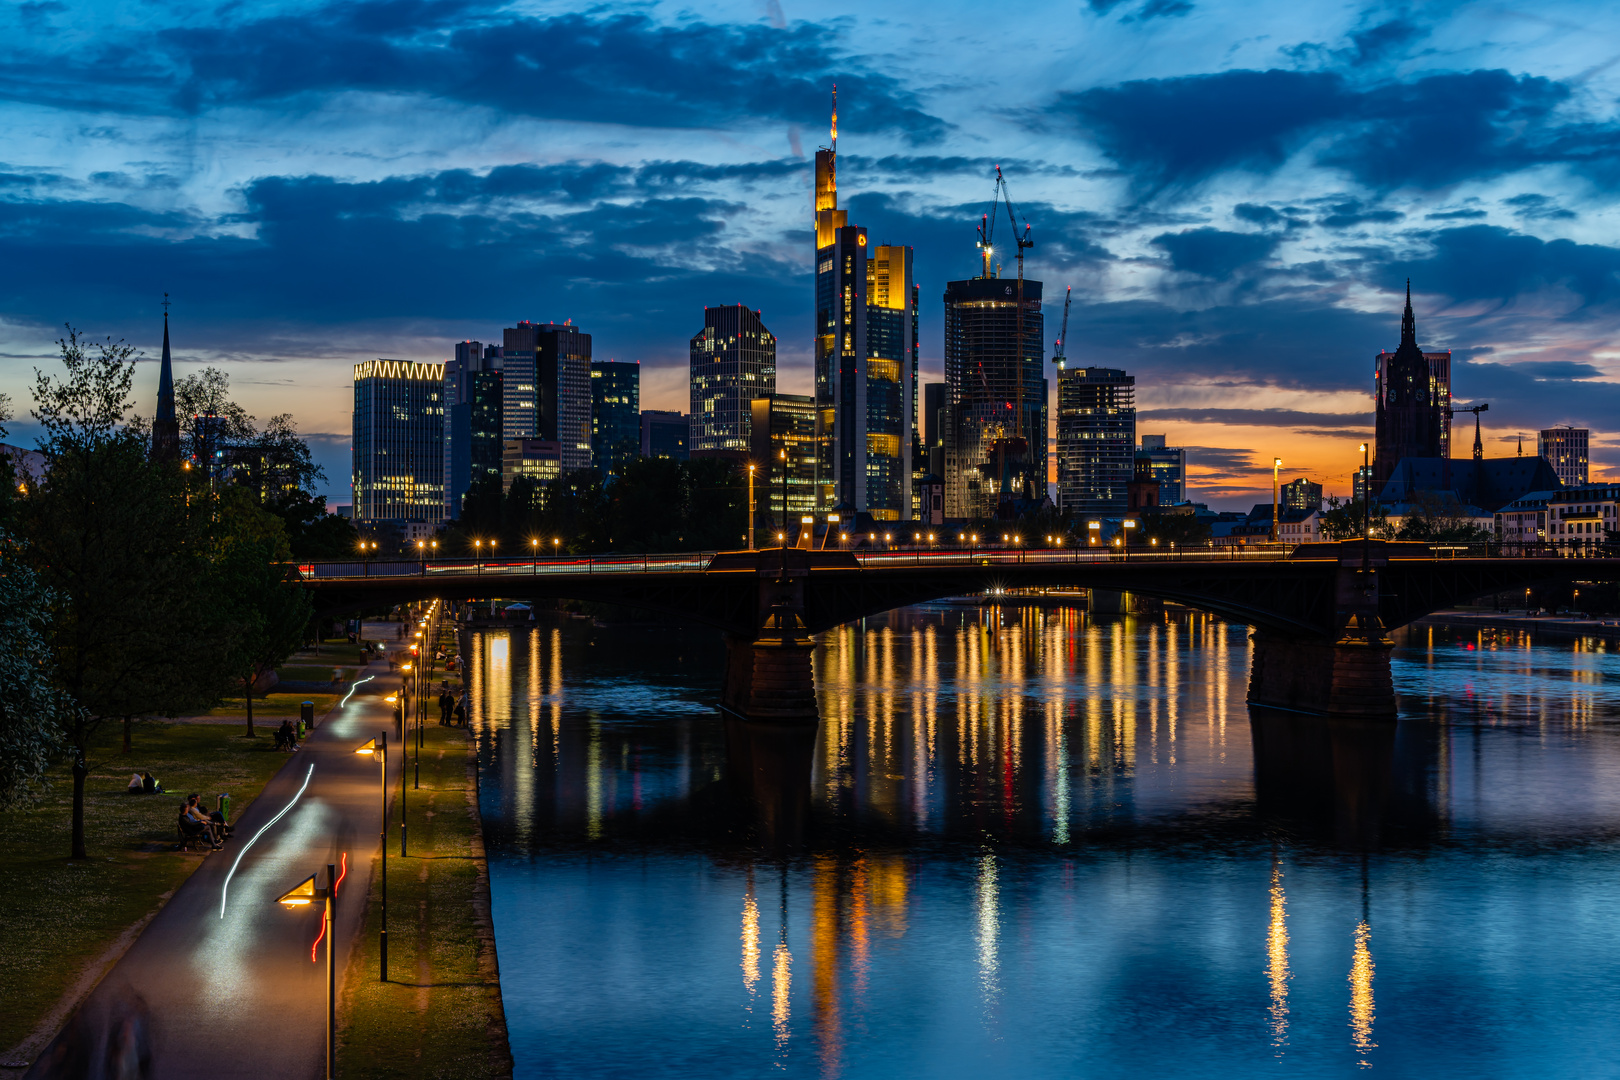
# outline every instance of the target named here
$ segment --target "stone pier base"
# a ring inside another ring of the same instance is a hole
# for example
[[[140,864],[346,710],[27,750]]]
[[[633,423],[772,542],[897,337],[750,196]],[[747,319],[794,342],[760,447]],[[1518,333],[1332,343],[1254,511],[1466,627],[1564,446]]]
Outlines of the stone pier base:
[[[1392,644],[1388,639],[1323,641],[1289,639],[1258,632],[1252,637],[1254,646],[1248,700],[1254,704],[1337,717],[1395,720],[1397,711],[1389,660]]]
[[[751,721],[815,726],[818,716],[809,640],[762,639],[756,642],[728,636],[726,673],[721,705],[732,715]]]
[[[741,803],[750,810],[759,839],[767,848],[784,850],[803,845],[810,816],[811,779],[817,735],[815,726],[796,723],[788,724],[750,721],[728,716],[725,721],[728,782]]]

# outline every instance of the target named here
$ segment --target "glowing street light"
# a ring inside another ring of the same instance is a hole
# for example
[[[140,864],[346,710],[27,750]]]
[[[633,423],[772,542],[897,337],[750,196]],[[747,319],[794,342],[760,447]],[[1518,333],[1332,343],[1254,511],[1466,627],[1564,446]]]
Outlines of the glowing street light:
[[[327,864],[327,887],[317,887],[314,874],[275,900],[290,910],[313,906],[318,902],[323,903],[323,920],[321,937],[325,942],[327,981],[326,1054],[325,1078],[331,1080],[335,1077],[335,959],[333,935],[334,931],[334,898],[338,882],[335,865]]]
[[[381,824],[380,839],[381,861],[381,928],[379,934],[379,963],[380,981],[388,981],[387,918],[387,887],[386,860],[387,846],[386,835],[388,824],[387,793],[387,755],[386,732],[380,732],[378,736],[354,750],[357,755],[375,756],[381,765],[380,783],[381,801]]]

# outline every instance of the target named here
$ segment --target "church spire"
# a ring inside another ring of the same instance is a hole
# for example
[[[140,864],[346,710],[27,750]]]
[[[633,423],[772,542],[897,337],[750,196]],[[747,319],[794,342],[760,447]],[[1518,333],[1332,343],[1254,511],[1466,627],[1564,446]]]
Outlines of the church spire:
[[[1415,319],[1411,302],[1410,279],[1407,279],[1406,302],[1402,322],[1402,335],[1401,342],[1402,346],[1411,345],[1416,348],[1415,331]]]
[[[179,426],[175,414],[175,401],[170,344],[168,310],[170,302],[165,292],[164,306],[164,329],[157,406],[152,429],[151,457],[156,461],[176,461],[180,458],[179,437]]]

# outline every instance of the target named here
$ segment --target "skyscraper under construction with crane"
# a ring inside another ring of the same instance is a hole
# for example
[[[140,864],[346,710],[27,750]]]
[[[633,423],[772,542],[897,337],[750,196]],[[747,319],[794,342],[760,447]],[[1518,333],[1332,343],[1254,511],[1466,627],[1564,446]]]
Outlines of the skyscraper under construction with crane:
[[[944,360],[948,414],[945,436],[945,513],[948,518],[973,519],[1009,518],[1037,506],[1045,498],[1047,469],[1047,386],[1043,376],[1044,330],[1041,306],[1042,282],[1023,277],[1023,251],[1033,244],[1026,233],[1014,237],[1018,263],[1017,278],[1002,277],[992,242],[995,220],[1005,196],[1005,185],[998,168],[995,200],[980,229],[981,275],[972,279],[948,282],[945,293]],[[1006,202],[1008,217],[1016,223],[1011,204]]]
[[[875,521],[909,520],[912,515],[912,465],[917,413],[917,289],[912,277],[913,255],[910,246],[869,245],[865,228],[849,224],[847,211],[838,208],[836,91],[835,87],[830,145],[816,151],[813,202],[816,234],[815,367],[817,505],[823,512],[866,513]]]

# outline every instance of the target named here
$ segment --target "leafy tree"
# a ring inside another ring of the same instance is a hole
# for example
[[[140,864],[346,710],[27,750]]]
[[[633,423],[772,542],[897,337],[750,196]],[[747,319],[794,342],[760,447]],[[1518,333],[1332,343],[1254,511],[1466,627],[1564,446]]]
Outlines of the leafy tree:
[[[1397,539],[1410,540],[1463,543],[1483,541],[1491,538],[1491,532],[1475,526],[1453,493],[1447,492],[1420,491],[1414,494],[1410,504],[1410,511],[1405,517],[1397,534]]]
[[[1172,544],[1179,548],[1202,546],[1212,535],[1211,523],[1199,519],[1193,514],[1171,513],[1145,514],[1142,519],[1144,536],[1139,539],[1144,542],[1157,539],[1161,547],[1168,547]]]
[[[252,489],[262,503],[294,493],[313,494],[326,478],[323,470],[314,462],[307,443],[299,435],[290,414],[280,414],[271,418],[265,428],[229,450],[232,483]]]
[[[212,702],[221,680],[220,629],[201,583],[207,579],[204,495],[188,492],[181,472],[150,462],[145,440],[122,423],[130,408],[134,347],[109,340],[90,348],[71,327],[59,344],[66,375],[57,379],[36,370],[34,416],[44,430],[40,445],[50,464],[42,484],[21,501],[19,517],[33,567],[53,596],[47,635],[61,690],[79,706],[64,717],[64,732],[73,752],[72,858],[84,858],[84,794],[88,746],[97,728],[109,718],[125,719],[135,716],[173,713]]]
[[[264,509],[281,519],[293,558],[301,560],[312,559],[353,559],[357,550],[359,535],[351,520],[336,514],[327,513],[324,499],[305,491],[290,490],[275,494],[265,502]]]
[[[206,462],[217,452],[222,452],[251,440],[257,433],[254,418],[229,398],[229,376],[224,372],[211,366],[175,381],[175,412],[180,425],[182,455]]]
[[[252,703],[252,687],[260,676],[280,665],[302,644],[304,632],[313,614],[313,605],[304,590],[287,575],[291,553],[281,518],[258,507],[250,490],[232,486],[220,494],[214,575],[230,635],[226,665],[233,678],[241,683],[246,703],[247,737],[255,736]]]
[[[1328,499],[1328,509],[1323,515],[1321,521],[1321,532],[1324,537],[1331,540],[1355,539],[1362,536],[1364,511],[1362,499],[1343,500],[1331,495]],[[1387,507],[1375,501],[1370,507],[1370,536],[1379,539],[1389,539],[1394,537],[1394,527],[1389,523]]]
[[[73,703],[55,686],[54,658],[46,635],[53,597],[41,585],[38,577],[20,558],[17,546],[10,536],[0,534],[0,809],[32,801],[43,786],[45,770],[63,744],[62,724],[74,711]]]

